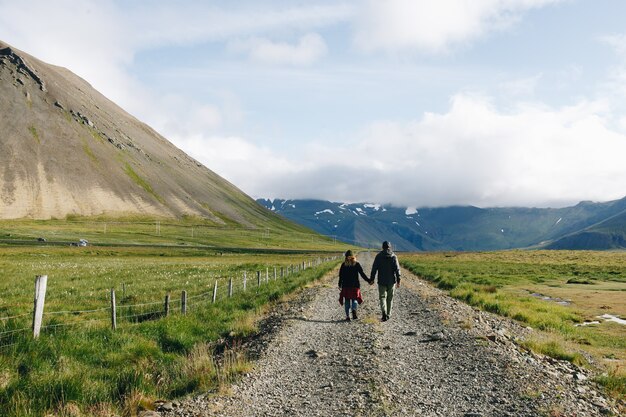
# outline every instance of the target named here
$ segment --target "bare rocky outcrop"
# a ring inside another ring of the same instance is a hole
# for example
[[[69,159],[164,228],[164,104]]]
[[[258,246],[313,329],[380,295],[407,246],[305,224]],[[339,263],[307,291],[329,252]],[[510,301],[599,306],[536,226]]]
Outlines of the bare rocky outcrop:
[[[25,62],[23,58],[10,47],[0,44],[0,66],[7,67],[15,67],[14,77],[15,81],[23,85],[25,83],[20,79],[18,74],[21,74],[31,78],[37,83],[42,92],[46,92],[46,87],[41,77]]]

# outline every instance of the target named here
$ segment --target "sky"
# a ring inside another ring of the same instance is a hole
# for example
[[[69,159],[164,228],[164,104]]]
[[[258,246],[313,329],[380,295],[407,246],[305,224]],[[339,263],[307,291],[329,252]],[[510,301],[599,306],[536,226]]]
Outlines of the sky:
[[[562,207],[584,200],[605,201],[626,197],[626,3],[622,0],[290,0],[171,1],[157,0],[0,0],[0,39],[47,62],[69,68],[123,108],[158,131],[171,142],[255,198],[318,199],[425,207],[456,205]]]

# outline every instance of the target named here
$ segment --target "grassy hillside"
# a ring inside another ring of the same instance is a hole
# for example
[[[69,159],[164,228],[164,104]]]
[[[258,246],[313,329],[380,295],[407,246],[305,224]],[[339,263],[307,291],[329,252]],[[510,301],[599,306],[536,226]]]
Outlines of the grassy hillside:
[[[618,249],[626,248],[626,212],[620,212],[620,213],[583,230],[563,237],[549,245],[549,248],[554,249],[570,248],[573,249],[593,249],[597,250]]]

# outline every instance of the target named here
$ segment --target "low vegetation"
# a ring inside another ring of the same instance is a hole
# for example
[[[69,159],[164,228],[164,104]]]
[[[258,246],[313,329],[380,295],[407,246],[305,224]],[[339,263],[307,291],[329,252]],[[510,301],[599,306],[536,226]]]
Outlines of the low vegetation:
[[[32,136],[36,141],[39,145],[40,143],[40,138],[38,133],[35,127],[33,126],[29,126],[28,129]]]
[[[335,267],[336,262],[330,262],[273,280],[273,269],[319,259],[321,254],[223,253],[198,249],[171,248],[9,247],[0,251],[0,286],[3,296],[0,306],[0,317],[18,317],[0,322],[0,333],[22,328],[28,328],[1,343],[0,352],[0,416],[39,416],[48,413],[64,416],[110,415],[114,413],[133,416],[137,409],[150,408],[156,399],[181,396],[192,392],[218,390],[240,372],[249,370],[249,364],[236,341],[256,331],[254,318],[266,305],[320,277]],[[34,341],[30,332],[34,275],[47,274],[49,278],[42,336]],[[173,302],[169,317],[162,314],[164,295],[169,293],[179,301],[182,289],[189,293],[188,315],[181,314],[180,305]],[[118,303],[118,329],[111,330],[109,288],[116,288]],[[233,297],[226,294],[229,277],[237,278]],[[212,304],[212,291],[217,280],[218,286],[217,302]],[[263,284],[257,287],[256,271],[262,271]],[[242,281],[244,270],[247,274],[247,290],[243,292]],[[146,308],[157,313],[146,315]]]
[[[525,342],[526,346],[540,353],[582,365],[589,364],[585,358],[589,353],[604,369],[604,375],[597,380],[614,395],[623,397],[626,393],[626,325],[602,320],[599,316],[606,314],[622,318],[626,317],[626,252],[548,251],[508,251],[481,253],[437,253],[417,254],[400,257],[404,266],[447,291],[453,296],[481,309],[512,318],[538,330],[536,339]],[[599,323],[589,325],[593,320]]]
[[[219,223],[203,218],[188,216],[180,219],[151,217],[136,215],[112,218],[103,215],[91,217],[69,216],[64,219],[42,220],[0,220],[0,246],[31,245],[49,246],[54,245],[67,246],[72,242],[76,242],[81,238],[87,239],[93,246],[140,246],[191,247],[220,250],[227,249],[242,249],[249,252],[251,249],[295,251],[344,251],[345,244],[314,233],[300,226],[283,221],[268,221],[255,227],[245,227],[231,222]],[[45,242],[37,241],[45,238]],[[218,218],[221,213],[215,213]]]
[[[129,163],[125,163],[125,167],[124,170],[127,175],[138,185],[151,195],[158,201],[163,204],[165,204],[165,200],[161,196],[157,194],[149,183],[143,178],[136,173],[130,165]]]

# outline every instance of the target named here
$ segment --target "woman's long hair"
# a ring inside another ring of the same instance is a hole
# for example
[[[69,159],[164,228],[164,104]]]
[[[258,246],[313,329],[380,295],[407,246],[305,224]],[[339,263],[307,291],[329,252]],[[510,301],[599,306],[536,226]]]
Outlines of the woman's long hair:
[[[344,265],[349,266],[353,266],[357,263],[356,256],[352,255],[345,257]]]

